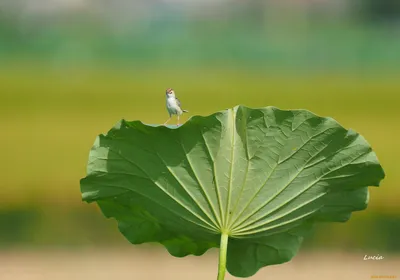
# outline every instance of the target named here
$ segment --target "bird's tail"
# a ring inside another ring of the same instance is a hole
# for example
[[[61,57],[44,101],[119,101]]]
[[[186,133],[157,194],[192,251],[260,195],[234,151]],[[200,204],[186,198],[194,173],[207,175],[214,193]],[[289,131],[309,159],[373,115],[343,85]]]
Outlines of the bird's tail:
[[[186,110],[181,110],[185,113],[188,113],[190,111]]]

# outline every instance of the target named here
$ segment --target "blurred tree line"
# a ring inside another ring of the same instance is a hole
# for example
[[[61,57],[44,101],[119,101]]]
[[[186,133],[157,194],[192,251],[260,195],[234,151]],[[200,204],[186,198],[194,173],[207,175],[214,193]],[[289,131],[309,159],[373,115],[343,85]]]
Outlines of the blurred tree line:
[[[152,5],[139,11],[132,10],[133,16],[126,12],[119,15],[119,8],[109,14],[83,10],[68,10],[55,13],[35,14],[23,13],[18,8],[10,11],[2,10],[0,18],[0,60],[18,59],[22,54],[51,61],[73,61],[89,63],[104,62],[117,62],[141,64],[168,63],[187,65],[204,65],[229,61],[245,67],[283,67],[288,70],[300,68],[313,70],[330,69],[372,69],[365,64],[386,68],[399,69],[400,54],[396,51],[400,48],[400,38],[387,33],[391,26],[361,24],[326,16],[330,12],[328,8],[295,6],[295,8],[277,7],[270,9],[261,1],[256,1],[252,4],[236,3],[225,10],[221,6],[209,13],[206,8],[191,10],[171,6],[165,15],[165,6]],[[377,16],[367,16],[371,8],[364,3],[364,23],[375,20]]]
[[[366,20],[371,21],[395,21],[400,24],[400,1],[396,0],[362,0],[363,10]]]

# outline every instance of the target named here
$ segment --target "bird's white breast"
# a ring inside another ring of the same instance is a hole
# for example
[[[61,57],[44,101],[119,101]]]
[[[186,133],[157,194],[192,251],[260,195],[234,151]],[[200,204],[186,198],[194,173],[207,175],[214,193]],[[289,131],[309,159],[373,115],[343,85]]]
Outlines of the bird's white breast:
[[[176,98],[171,96],[172,97],[168,97],[166,101],[167,109],[170,114],[182,114],[182,111],[177,102]]]

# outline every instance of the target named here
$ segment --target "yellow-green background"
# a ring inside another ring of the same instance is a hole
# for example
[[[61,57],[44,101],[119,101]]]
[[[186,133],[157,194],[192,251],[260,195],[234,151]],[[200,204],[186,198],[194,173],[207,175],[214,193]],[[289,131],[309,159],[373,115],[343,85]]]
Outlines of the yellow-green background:
[[[120,119],[139,120],[150,124],[163,123],[168,117],[165,107],[165,88],[174,88],[184,107],[190,111],[185,118],[195,115],[205,115],[240,104],[252,107],[274,106],[284,109],[308,109],[319,115],[333,117],[345,127],[354,129],[367,139],[376,153],[386,173],[386,177],[379,188],[371,188],[370,205],[366,211],[355,213],[347,224],[319,225],[315,234],[305,242],[307,248],[350,250],[377,252],[400,251],[400,215],[400,170],[398,165],[400,129],[400,41],[393,33],[394,24],[378,22],[343,20],[334,17],[329,20],[285,17],[286,21],[263,20],[256,8],[235,15],[236,10],[228,17],[222,9],[219,16],[188,19],[181,13],[179,18],[162,17],[160,13],[150,18],[153,25],[140,25],[140,21],[127,23],[117,35],[104,28],[107,24],[85,17],[86,13],[76,15],[66,14],[59,21],[53,19],[32,30],[29,25],[38,22],[26,20],[21,27],[14,18],[19,14],[13,11],[0,21],[0,146],[2,151],[0,162],[0,248],[7,250],[20,249],[101,247],[108,246],[130,246],[119,233],[115,223],[102,217],[96,206],[82,203],[78,181],[84,176],[89,151],[97,135],[106,132]]]

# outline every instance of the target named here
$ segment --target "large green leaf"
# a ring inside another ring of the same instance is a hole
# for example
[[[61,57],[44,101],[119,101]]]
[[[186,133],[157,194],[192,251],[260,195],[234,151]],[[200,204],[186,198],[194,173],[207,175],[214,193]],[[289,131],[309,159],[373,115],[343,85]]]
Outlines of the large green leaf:
[[[173,256],[182,257],[189,254],[200,255],[212,247],[219,247],[221,234],[229,235],[227,258],[227,269],[233,275],[241,277],[251,276],[264,266],[289,261],[297,252],[305,235],[316,221],[347,221],[352,211],[365,209],[368,202],[368,186],[378,186],[384,174],[375,154],[364,138],[352,130],[346,130],[333,119],[319,117],[306,110],[280,110],[274,107],[255,109],[240,106],[205,117],[196,116],[177,129],[160,126],[149,126],[138,121],[130,122],[122,120],[106,134],[98,136],[90,153],[87,177],[81,180],[81,189],[84,201],[96,201],[106,217],[114,217],[118,222],[120,231],[132,243],[161,242]]]

